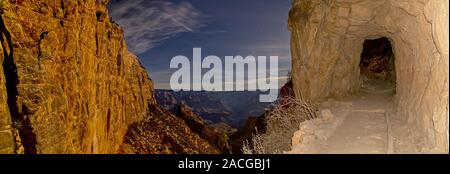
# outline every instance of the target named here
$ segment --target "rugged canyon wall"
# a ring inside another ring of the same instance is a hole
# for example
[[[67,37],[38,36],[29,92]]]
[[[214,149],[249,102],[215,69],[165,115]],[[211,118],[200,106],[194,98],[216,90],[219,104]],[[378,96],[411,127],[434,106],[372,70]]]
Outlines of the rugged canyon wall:
[[[293,61],[292,70],[295,94],[299,97],[315,101],[331,97],[345,96],[357,91],[360,86],[360,74],[359,64],[364,40],[385,37],[390,38],[395,56],[395,63],[397,82],[395,99],[397,115],[406,119],[405,124],[410,125],[414,128],[411,133],[420,135],[427,147],[426,152],[448,152],[448,96],[449,66],[448,41],[449,36],[448,9],[449,1],[443,0],[294,0],[289,19],[289,26],[292,33],[292,40],[291,44]]]
[[[110,21],[106,6],[109,1],[101,0],[90,0],[84,1],[62,0],[41,1],[27,0],[1,0],[1,32],[2,36],[1,61],[3,65],[0,69],[0,87],[1,91],[0,106],[0,149],[2,153],[114,153],[118,151],[129,124],[141,120],[148,110],[148,104],[154,104],[152,82],[136,57],[127,50],[124,40],[122,29],[116,24]]]

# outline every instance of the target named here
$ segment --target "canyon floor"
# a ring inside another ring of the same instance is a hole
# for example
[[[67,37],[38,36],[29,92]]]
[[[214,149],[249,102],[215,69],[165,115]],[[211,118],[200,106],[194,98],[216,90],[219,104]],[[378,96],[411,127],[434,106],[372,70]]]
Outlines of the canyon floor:
[[[399,122],[392,113],[394,86],[386,82],[380,81],[368,81],[363,86],[360,92],[350,97],[338,99],[331,99],[320,104],[321,118],[305,122],[300,125],[300,130],[295,133],[293,139],[293,146],[291,151],[286,153],[295,154],[313,153],[316,154],[378,154],[401,153],[407,153],[416,152],[415,146],[404,142],[411,136],[403,133],[405,131],[401,125],[395,125]],[[392,130],[393,123],[398,130]],[[402,149],[394,149],[394,147],[400,148]]]

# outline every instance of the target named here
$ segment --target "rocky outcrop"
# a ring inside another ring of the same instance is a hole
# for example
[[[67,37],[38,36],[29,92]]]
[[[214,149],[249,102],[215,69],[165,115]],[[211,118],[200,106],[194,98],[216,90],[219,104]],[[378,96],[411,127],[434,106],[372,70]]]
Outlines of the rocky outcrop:
[[[0,153],[113,153],[124,152],[124,135],[131,132],[140,125],[152,125],[149,133],[161,139],[145,139],[146,135],[137,138],[140,144],[153,144],[158,150],[144,151],[148,153],[157,152],[219,152],[191,130],[181,119],[156,107],[152,82],[148,77],[147,71],[143,68],[136,56],[129,52],[124,41],[123,30],[110,19],[107,8],[108,0],[86,0],[82,1],[60,0],[39,1],[19,0],[0,0],[0,25],[1,35],[0,60],[2,64],[0,68]],[[174,148],[178,150],[164,150]],[[131,153],[135,151],[125,151]]]
[[[217,123],[215,124],[210,124],[207,126],[214,128],[219,131],[226,134],[228,136],[230,136],[238,131],[238,129],[234,128],[229,125],[225,123]]]
[[[228,142],[228,137],[226,134],[226,132],[222,132],[222,131],[213,127],[208,126],[201,117],[197,115],[188,107],[182,104],[181,104],[172,110],[172,112],[176,116],[180,118],[190,127],[192,131],[199,135],[202,138],[206,140],[213,146],[217,149],[219,149],[222,154],[230,154],[231,152],[231,148]]]
[[[174,115],[170,112],[157,106],[150,106],[151,112],[150,111],[143,121],[132,124],[125,137],[120,153],[149,154],[216,154],[229,152],[227,142],[222,142],[217,134],[207,131],[203,124],[199,121],[199,117],[194,117],[191,115],[185,115],[181,113],[179,117]],[[215,141],[214,144],[210,142]]]
[[[449,61],[448,46],[449,30],[448,26],[449,2],[444,0],[302,0],[294,0],[289,17],[289,26],[292,33],[292,75],[296,96],[309,100],[316,101],[333,96],[343,96],[357,91],[360,87],[360,62],[363,43],[366,39],[388,38],[392,44],[395,60],[396,82],[397,86],[395,98],[397,115],[403,118],[407,124],[411,125],[411,133],[420,135],[421,139],[426,145],[425,152],[448,152],[448,101]]]

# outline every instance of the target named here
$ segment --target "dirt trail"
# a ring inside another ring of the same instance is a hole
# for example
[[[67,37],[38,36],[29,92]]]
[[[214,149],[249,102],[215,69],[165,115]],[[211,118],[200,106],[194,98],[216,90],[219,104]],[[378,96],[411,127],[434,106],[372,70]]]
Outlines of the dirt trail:
[[[361,90],[359,94],[349,97],[337,100],[329,100],[320,105],[320,111],[329,110],[333,116],[333,120],[327,122],[322,119],[314,120],[307,124],[313,125],[314,130],[312,134],[316,137],[313,141],[303,141],[299,137],[300,143],[292,147],[292,151],[288,152],[296,154],[307,153],[332,154],[377,154],[394,153],[392,133],[390,126],[390,119],[387,113],[389,112],[392,105],[393,87],[387,83],[380,81],[369,81]],[[301,134],[305,134],[303,131]]]

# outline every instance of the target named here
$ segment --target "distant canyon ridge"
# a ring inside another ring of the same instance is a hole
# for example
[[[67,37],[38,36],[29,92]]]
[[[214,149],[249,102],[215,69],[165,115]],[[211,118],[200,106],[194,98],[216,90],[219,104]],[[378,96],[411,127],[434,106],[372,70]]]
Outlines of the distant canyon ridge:
[[[259,95],[262,93],[258,91],[224,91],[218,92],[196,91],[179,91],[177,92],[170,90],[155,89],[155,94],[157,103],[166,109],[170,110],[180,104],[188,106],[196,114],[200,116],[209,124],[225,123],[236,129],[241,129],[244,125],[248,117],[257,117],[261,115],[269,108],[272,103],[259,102]]]

